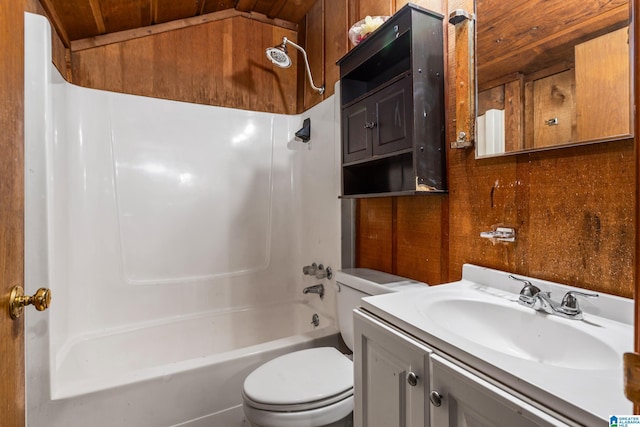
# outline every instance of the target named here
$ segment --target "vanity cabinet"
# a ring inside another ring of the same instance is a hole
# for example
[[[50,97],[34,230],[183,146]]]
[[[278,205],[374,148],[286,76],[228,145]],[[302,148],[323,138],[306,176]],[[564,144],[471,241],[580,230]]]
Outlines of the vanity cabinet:
[[[355,374],[354,391],[354,427],[410,427],[429,426],[429,406],[424,403],[429,384],[429,357],[431,350],[423,344],[407,336],[377,319],[363,315],[356,310],[354,317],[355,344],[354,355]]]
[[[454,361],[447,356],[441,355],[429,345],[361,309],[355,309],[354,314],[354,327],[355,337],[354,360],[355,377],[354,388],[354,427],[430,426],[435,427],[531,427],[570,426],[561,420],[534,406],[506,387],[498,385],[483,374]]]
[[[443,16],[408,3],[377,30],[339,60],[341,84],[342,197],[364,197],[376,195],[397,195],[436,192],[446,192],[444,113]]]

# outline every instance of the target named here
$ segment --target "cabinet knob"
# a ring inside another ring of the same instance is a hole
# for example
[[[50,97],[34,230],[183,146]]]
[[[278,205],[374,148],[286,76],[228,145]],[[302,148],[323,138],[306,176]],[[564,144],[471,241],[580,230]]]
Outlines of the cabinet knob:
[[[364,128],[371,129],[375,128],[377,125],[377,123],[375,122],[365,122],[364,127]]]
[[[418,381],[418,377],[415,373],[411,372],[408,374],[407,381],[411,386],[416,386]]]
[[[436,391],[435,390],[430,392],[429,399],[430,397],[430,402],[436,407],[440,407],[442,403],[442,395]]]

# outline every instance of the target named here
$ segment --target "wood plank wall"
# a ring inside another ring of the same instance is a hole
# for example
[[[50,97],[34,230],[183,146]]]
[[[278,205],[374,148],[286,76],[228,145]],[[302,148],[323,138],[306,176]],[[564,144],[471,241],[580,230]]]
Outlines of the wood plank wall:
[[[635,241],[634,212],[636,200],[634,142],[627,140],[491,159],[476,160],[472,150],[448,149],[448,177],[451,189],[448,196],[358,200],[356,258],[357,266],[375,268],[404,275],[434,284],[459,280],[463,263],[470,263],[560,282],[598,291],[631,297],[634,289],[634,259]],[[515,244],[495,244],[478,236],[497,225],[507,225],[517,228],[518,238]],[[447,130],[450,141],[454,132],[455,95],[453,86],[449,84]],[[472,2],[468,0],[449,0],[448,10],[463,8],[470,10]],[[359,0],[361,10],[377,10],[380,0]],[[454,50],[452,32],[449,27],[449,58],[453,57]],[[448,66],[448,82],[454,81],[455,70],[451,61]],[[442,268],[437,272],[433,257],[441,257]]]
[[[71,57],[73,83],[86,87],[173,100],[267,112],[293,114],[297,112],[296,64],[288,69],[281,69],[271,64],[265,56],[265,48],[281,43],[284,36],[293,41],[297,41],[297,33],[291,30],[239,16],[188,27],[72,52]]]

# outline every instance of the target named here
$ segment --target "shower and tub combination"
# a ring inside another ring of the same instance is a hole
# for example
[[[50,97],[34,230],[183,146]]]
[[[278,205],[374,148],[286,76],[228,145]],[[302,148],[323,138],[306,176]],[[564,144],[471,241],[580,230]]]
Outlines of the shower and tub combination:
[[[51,64],[50,28],[44,17],[27,14],[25,25],[25,206],[26,293],[45,286],[52,290],[52,305],[47,312],[26,315],[27,418],[30,426],[117,426],[173,425],[238,427],[243,425],[242,381],[253,369],[272,358],[296,350],[323,345],[338,345],[334,279],[303,274],[300,268],[315,259],[332,266],[339,265],[340,239],[337,113],[333,96],[304,114],[315,122],[311,140],[306,145],[293,137],[304,118],[182,103],[82,88],[66,83]],[[322,299],[318,297],[320,283],[324,291]]]

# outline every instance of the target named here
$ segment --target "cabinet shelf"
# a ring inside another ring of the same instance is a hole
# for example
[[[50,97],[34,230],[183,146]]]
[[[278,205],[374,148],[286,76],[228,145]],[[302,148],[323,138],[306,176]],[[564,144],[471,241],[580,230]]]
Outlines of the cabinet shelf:
[[[376,197],[382,195],[400,195],[442,193],[447,191],[445,161],[443,20],[443,16],[409,3],[402,8],[377,30],[337,62],[340,67],[341,87],[342,167],[342,197]]]

